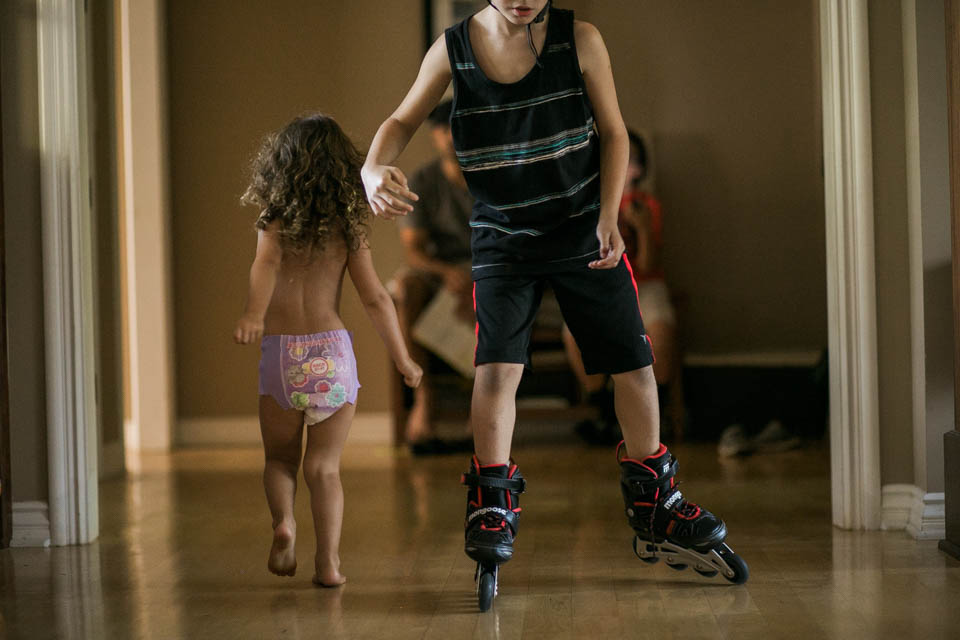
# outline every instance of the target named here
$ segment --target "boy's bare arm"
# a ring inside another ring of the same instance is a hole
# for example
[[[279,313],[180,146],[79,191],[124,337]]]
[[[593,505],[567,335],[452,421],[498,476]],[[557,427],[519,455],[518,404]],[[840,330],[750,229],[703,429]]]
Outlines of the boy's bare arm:
[[[264,328],[264,316],[271,300],[276,283],[277,276],[282,260],[282,250],[272,225],[259,231],[256,255],[250,271],[248,296],[245,310],[237,324],[234,335],[235,341],[240,344],[248,344],[261,339]]]
[[[600,259],[589,264],[593,268],[611,268],[616,267],[625,248],[617,228],[618,211],[629,158],[629,141],[618,103],[609,55],[599,32],[592,24],[576,20],[574,28],[580,65],[589,98],[592,104],[601,148],[601,209],[597,233],[601,248]]]
[[[412,387],[418,386],[423,371],[410,357],[400,329],[398,317],[392,300],[382,284],[375,270],[369,247],[363,247],[350,253],[347,265],[352,280],[367,313],[384,343],[399,372],[403,375],[406,384]]]
[[[382,124],[372,142],[361,173],[367,197],[374,214],[389,219],[412,212],[410,201],[416,201],[419,197],[409,190],[407,180],[402,171],[393,165],[423,121],[440,100],[452,79],[444,35],[434,42],[425,56],[416,80],[399,106]]]

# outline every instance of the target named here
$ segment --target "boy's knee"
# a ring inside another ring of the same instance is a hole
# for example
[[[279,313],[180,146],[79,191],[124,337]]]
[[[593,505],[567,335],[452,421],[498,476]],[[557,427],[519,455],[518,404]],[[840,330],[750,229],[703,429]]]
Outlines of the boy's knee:
[[[630,384],[638,387],[655,386],[657,382],[654,375],[653,364],[648,366],[630,371],[611,375],[614,380],[615,384]]]
[[[523,365],[515,364],[496,363],[480,365],[476,371],[475,386],[478,391],[486,395],[495,395],[515,393],[519,385],[523,372]]]

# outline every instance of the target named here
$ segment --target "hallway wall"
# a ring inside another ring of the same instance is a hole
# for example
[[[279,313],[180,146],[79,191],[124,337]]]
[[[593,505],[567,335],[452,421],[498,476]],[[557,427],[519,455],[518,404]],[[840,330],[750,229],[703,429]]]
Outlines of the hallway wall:
[[[230,336],[246,296],[247,276],[256,241],[253,225],[257,212],[238,203],[248,176],[247,166],[262,136],[305,111],[319,110],[332,114],[363,149],[368,145],[380,123],[400,100],[416,75],[423,50],[420,1],[380,3],[375,11],[361,4],[288,0],[269,3],[238,3],[227,0],[212,0],[199,7],[193,2],[170,0],[167,4],[170,94],[170,142],[175,308],[177,402],[180,419],[255,414],[258,348],[234,346]],[[387,355],[349,283],[345,286],[342,317],[355,336],[361,382],[360,410],[385,410],[388,405]],[[385,281],[402,261],[394,224],[376,222],[372,236],[375,265]],[[408,173],[432,156],[427,140],[421,132],[402,157],[398,165]]]
[[[0,38],[2,65],[0,69],[0,92],[3,114],[3,165],[7,292],[7,323],[11,443],[11,488],[14,501],[46,501],[48,493],[47,461],[41,225],[36,4],[34,0],[11,0],[0,3]]]

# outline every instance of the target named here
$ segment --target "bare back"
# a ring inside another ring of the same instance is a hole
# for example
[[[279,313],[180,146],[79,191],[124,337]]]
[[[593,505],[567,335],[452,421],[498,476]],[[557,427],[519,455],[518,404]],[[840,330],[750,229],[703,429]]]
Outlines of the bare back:
[[[321,249],[308,256],[300,256],[284,251],[272,296],[264,318],[265,334],[300,335],[345,328],[339,314],[342,284],[347,265],[348,251],[345,241],[341,238],[330,238]]]

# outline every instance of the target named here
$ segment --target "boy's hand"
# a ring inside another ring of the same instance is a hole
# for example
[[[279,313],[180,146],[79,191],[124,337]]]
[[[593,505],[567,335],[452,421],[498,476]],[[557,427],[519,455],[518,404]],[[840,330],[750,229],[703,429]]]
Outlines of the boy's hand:
[[[234,339],[237,344],[248,344],[261,340],[264,330],[264,326],[263,319],[252,316],[246,313],[238,322],[234,334]]]
[[[409,190],[406,177],[400,169],[390,166],[380,165],[362,169],[361,175],[369,204],[375,215],[388,219],[406,215],[413,210],[413,206],[407,201],[415,201],[419,199],[418,195]]]
[[[600,221],[597,228],[597,236],[600,243],[600,259],[590,262],[588,266],[593,269],[611,269],[617,266],[625,249],[625,245],[617,227],[616,219],[612,220],[601,217]]]
[[[423,375],[423,369],[414,361],[409,357],[402,363],[398,364],[397,368],[403,377],[405,384],[411,388],[417,388],[419,385]]]

